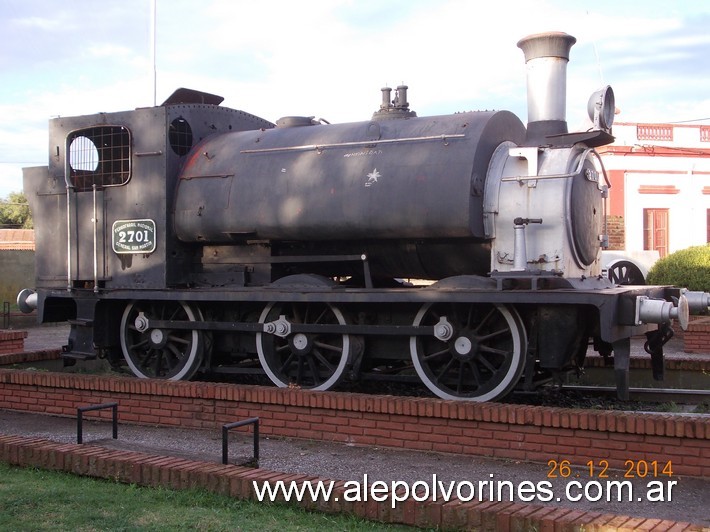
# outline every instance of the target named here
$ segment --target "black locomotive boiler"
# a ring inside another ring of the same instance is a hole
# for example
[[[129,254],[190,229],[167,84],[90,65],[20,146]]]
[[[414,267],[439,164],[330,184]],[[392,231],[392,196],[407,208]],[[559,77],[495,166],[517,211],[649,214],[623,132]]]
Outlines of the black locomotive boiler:
[[[68,360],[103,356],[116,365],[127,364],[137,377],[185,380],[200,372],[267,375],[275,385],[327,391],[345,379],[421,381],[439,398],[492,401],[518,387],[530,390],[564,371],[581,366],[590,342],[605,355],[613,354],[620,396],[627,394],[630,337],[649,331],[657,369],[661,367],[664,332],[673,318],[685,323],[689,311],[707,311],[710,295],[666,287],[616,286],[601,276],[600,251],[605,242],[605,200],[609,186],[595,147],[612,142],[613,94],[609,86],[593,94],[588,107],[594,126],[585,132],[568,133],[565,115],[566,69],[573,36],[551,32],[521,39],[528,72],[528,127],[509,111],[468,112],[420,118],[409,108],[406,86],[383,90],[381,106],[368,121],[335,125],[295,115],[273,123],[244,112],[220,107],[221,97],[181,88],[159,107],[50,120],[48,167],[25,168],[24,185],[36,226],[36,287],[17,296],[22,309],[37,309],[39,322],[70,321],[71,331],[63,356]]]

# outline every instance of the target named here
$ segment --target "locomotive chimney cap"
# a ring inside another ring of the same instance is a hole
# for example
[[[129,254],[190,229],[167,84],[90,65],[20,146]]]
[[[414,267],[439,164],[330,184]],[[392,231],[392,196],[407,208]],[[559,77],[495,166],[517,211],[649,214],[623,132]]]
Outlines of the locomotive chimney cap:
[[[576,43],[576,38],[563,32],[548,32],[530,35],[519,40],[517,45],[524,53],[526,62],[535,59],[545,57],[556,57],[569,60],[570,50],[572,46]]]
[[[523,52],[525,57],[527,77],[528,125],[526,142],[531,145],[547,142],[546,137],[567,134],[566,111],[566,72],[571,47],[577,42],[574,37],[562,32],[549,32],[530,35],[518,41],[517,45]]]

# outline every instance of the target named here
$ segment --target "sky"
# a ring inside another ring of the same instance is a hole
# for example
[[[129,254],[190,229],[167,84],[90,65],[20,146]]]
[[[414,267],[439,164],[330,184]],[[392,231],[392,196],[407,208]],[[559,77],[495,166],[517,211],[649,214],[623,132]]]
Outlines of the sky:
[[[407,84],[411,108],[420,116],[489,109],[508,109],[527,121],[524,56],[515,43],[529,34],[560,30],[576,37],[567,71],[567,120],[572,131],[585,121],[588,95],[606,84],[614,87],[619,122],[710,122],[710,4],[707,0],[538,0],[100,0],[0,0],[0,198],[22,190],[22,167],[47,165],[48,153],[47,125],[49,118],[128,110],[162,103],[179,86],[222,95],[225,106],[245,111],[272,121],[287,115],[316,116],[332,123],[368,120],[381,102],[380,87]]]

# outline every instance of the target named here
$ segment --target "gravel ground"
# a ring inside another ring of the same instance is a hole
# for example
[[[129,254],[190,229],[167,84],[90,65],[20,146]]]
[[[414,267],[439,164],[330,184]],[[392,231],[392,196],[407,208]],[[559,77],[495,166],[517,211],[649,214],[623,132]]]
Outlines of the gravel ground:
[[[444,483],[467,481],[478,487],[478,481],[511,481],[515,487],[525,480],[535,483],[547,481],[548,466],[544,463],[538,464],[473,457],[335,444],[325,442],[261,437],[259,467],[285,472],[300,473],[333,479],[362,481],[365,474],[370,483],[376,480],[388,482],[403,481],[412,485],[419,480],[431,485],[433,477]],[[677,482],[672,489],[672,501],[661,502],[637,501],[637,497],[645,495],[648,478],[634,481],[633,501],[607,502],[566,501],[564,484],[573,479],[584,485],[590,482],[582,464],[575,464],[571,478],[555,481],[551,487],[555,497],[548,503],[533,499],[532,504],[551,504],[582,510],[690,522],[710,528],[710,480],[685,477],[659,477],[665,486],[668,480]],[[111,440],[110,423],[85,422],[84,440],[87,444],[217,462],[221,462],[221,432],[120,424],[118,440]],[[0,410],[0,433],[40,437],[67,443],[76,443],[76,423],[74,419],[11,412]],[[66,326],[31,328],[25,344],[27,351],[58,347],[66,341]],[[233,433],[230,437],[230,462],[241,463],[249,461],[252,451],[251,434]],[[621,480],[619,471],[613,471],[609,480]]]

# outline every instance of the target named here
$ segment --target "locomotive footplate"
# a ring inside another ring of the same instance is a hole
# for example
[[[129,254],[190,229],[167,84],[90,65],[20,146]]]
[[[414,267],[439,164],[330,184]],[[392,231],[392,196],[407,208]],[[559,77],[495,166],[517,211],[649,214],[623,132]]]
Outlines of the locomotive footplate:
[[[67,321],[71,325],[71,329],[67,344],[62,346],[62,357],[65,367],[74,365],[77,360],[92,360],[97,358],[94,342],[94,316],[96,301],[95,299],[77,299],[77,317]]]

